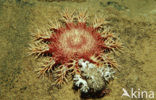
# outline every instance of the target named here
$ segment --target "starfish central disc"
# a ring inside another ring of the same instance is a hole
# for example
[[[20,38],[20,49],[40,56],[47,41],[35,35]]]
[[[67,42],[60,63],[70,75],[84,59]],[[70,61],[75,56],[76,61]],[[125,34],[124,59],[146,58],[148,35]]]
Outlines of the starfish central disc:
[[[95,41],[95,40],[93,36],[87,31],[83,29],[77,29],[76,28],[69,30],[65,31],[65,33],[60,36],[59,40],[60,44],[60,48],[62,48],[63,52],[68,55],[69,54],[74,55],[76,53],[80,55],[84,53],[85,52],[89,52],[93,47],[94,49]]]

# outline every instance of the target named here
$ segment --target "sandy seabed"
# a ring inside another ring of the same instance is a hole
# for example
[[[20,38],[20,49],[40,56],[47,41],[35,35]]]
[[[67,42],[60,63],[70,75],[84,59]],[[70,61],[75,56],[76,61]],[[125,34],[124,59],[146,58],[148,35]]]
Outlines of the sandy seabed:
[[[122,88],[124,88],[129,92],[131,92],[131,88],[142,91],[156,91],[156,80],[155,76],[156,70],[156,44],[156,0],[97,0],[37,0],[0,0],[0,100],[81,100],[79,92],[72,89],[73,84],[72,81],[65,85],[60,89],[54,88],[51,87],[52,81],[45,77],[43,80],[42,78],[38,79],[36,74],[34,65],[36,64],[36,60],[32,57],[27,55],[30,38],[31,30],[36,26],[40,28],[45,27],[49,19],[54,19],[60,17],[59,12],[66,8],[71,9],[77,9],[81,8],[88,9],[88,11],[91,16],[91,20],[93,15],[97,15],[106,16],[106,20],[110,21],[110,26],[112,27],[112,31],[116,33],[120,38],[124,46],[122,53],[115,55],[115,57],[120,65],[120,72],[117,73],[114,81],[110,85],[111,93],[102,98],[94,98],[94,100],[133,100],[133,98],[125,97],[121,97],[122,93],[123,93]],[[143,98],[137,100],[147,100],[151,98]]]

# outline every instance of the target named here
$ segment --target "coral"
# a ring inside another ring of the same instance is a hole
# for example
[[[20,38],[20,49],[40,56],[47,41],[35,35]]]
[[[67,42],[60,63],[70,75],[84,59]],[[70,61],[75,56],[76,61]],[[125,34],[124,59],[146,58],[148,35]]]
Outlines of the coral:
[[[108,54],[117,50],[120,50],[121,46],[121,44],[118,40],[118,39],[109,29],[109,28],[103,26],[108,22],[103,19],[96,16],[95,15],[95,20],[88,22],[88,14],[86,10],[82,11],[73,11],[65,10],[65,11],[61,13],[62,18],[59,19],[54,21],[50,21],[50,28],[45,29],[45,31],[41,30],[42,29],[37,29],[37,33],[33,33],[32,36],[32,42],[30,45],[30,55],[35,55],[36,59],[41,58],[45,59],[40,61],[38,72],[39,72],[40,76],[42,76],[46,74],[50,74],[54,77],[56,86],[60,86],[63,84],[68,82],[68,76],[74,76],[75,85],[82,88],[81,89],[81,91],[86,92],[91,88],[95,91],[97,91],[103,88],[105,88],[110,79],[114,77],[113,76],[112,68],[117,68],[118,66],[115,60],[114,59],[109,57]],[[80,84],[84,85],[80,86]]]
[[[73,79],[75,82],[76,80],[75,85],[79,87],[80,87],[81,84],[81,89],[80,90],[86,93],[87,91],[88,93],[89,88],[87,83],[86,80],[82,79],[83,78],[79,75],[75,75]]]
[[[85,93],[89,91],[89,89],[93,89],[94,92],[102,90],[107,88],[107,85],[112,78],[113,80],[114,76],[115,70],[111,68],[110,67],[105,65],[98,67],[94,64],[93,64],[88,61],[86,61],[82,59],[79,60],[79,65],[81,66],[80,71],[81,69],[81,76],[79,75],[75,75],[74,78],[74,82],[77,87],[80,87],[80,90]]]

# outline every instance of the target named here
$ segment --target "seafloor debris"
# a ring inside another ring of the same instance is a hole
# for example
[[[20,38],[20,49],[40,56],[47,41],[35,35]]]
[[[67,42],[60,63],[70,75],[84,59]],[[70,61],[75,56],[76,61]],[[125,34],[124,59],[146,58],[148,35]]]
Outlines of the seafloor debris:
[[[45,29],[45,31],[36,28],[37,32],[32,34],[32,43],[30,43],[30,55],[35,55],[36,59],[41,59],[39,63],[38,70],[41,77],[47,74],[52,76],[55,80],[55,84],[58,86],[68,82],[68,76],[74,77],[73,78],[75,86],[79,87],[82,92],[86,92],[91,91],[95,92],[102,89],[106,89],[108,83],[113,77],[115,70],[118,66],[114,58],[109,58],[109,54],[116,51],[121,49],[121,44],[115,34],[110,31],[108,27],[105,27],[105,24],[108,22],[104,20],[103,17],[98,18],[96,15],[95,19],[88,23],[88,16],[86,10],[82,11],[70,11],[66,10],[61,13],[62,18],[54,21],[50,21],[51,25]]]

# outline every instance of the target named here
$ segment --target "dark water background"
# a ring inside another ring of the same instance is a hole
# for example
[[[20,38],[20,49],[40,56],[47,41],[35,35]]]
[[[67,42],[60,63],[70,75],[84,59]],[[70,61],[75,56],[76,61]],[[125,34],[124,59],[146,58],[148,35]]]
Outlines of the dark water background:
[[[79,92],[74,92],[72,89],[72,82],[68,83],[68,85],[64,85],[61,89],[51,88],[51,82],[48,78],[42,79],[38,79],[35,71],[33,66],[36,62],[33,57],[27,56],[28,48],[30,40],[30,35],[34,26],[43,27],[47,23],[48,19],[60,18],[59,12],[67,8],[72,9],[83,8],[87,8],[89,13],[92,15],[104,15],[111,22],[112,30],[118,34],[120,38],[124,45],[123,53],[116,55],[116,58],[120,65],[121,65],[120,72],[116,74],[117,78],[110,84],[111,92],[108,96],[97,100],[132,100],[127,97],[121,97],[122,93],[122,88],[124,88],[130,92],[132,87],[136,90],[156,91],[156,55],[156,5],[156,0],[37,0],[0,0],[0,100],[80,100],[80,96]],[[146,98],[141,99],[136,100],[146,100]]]

